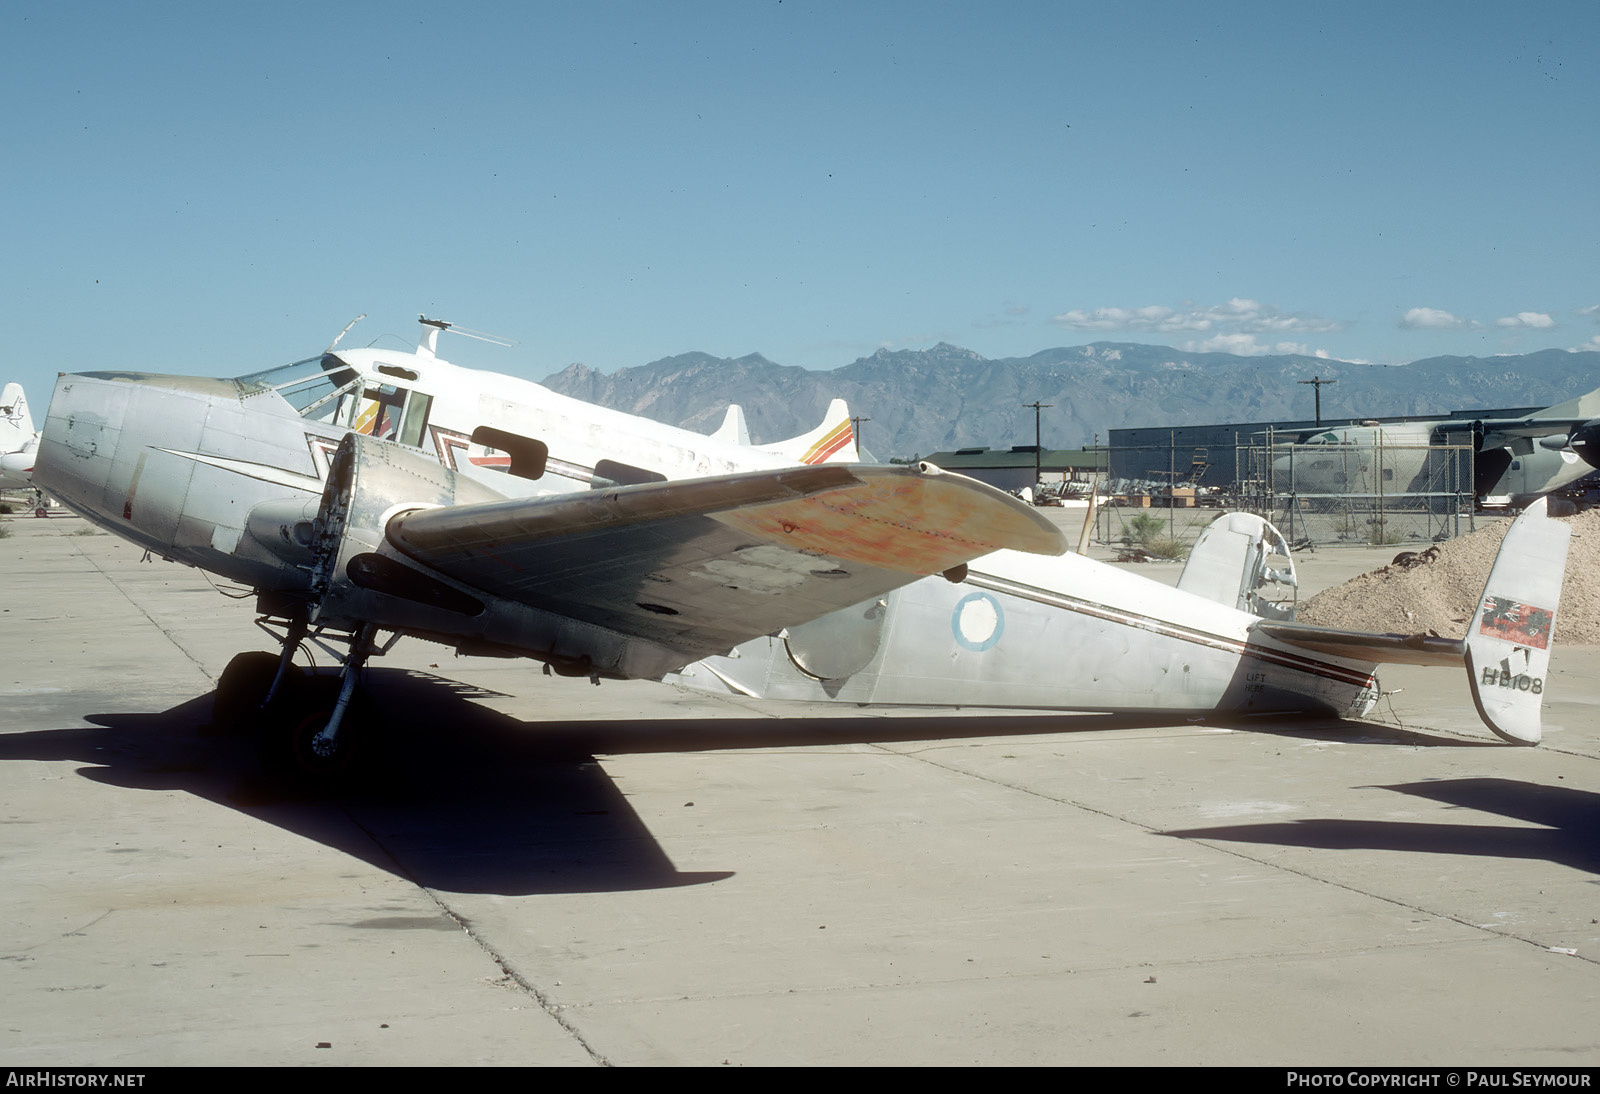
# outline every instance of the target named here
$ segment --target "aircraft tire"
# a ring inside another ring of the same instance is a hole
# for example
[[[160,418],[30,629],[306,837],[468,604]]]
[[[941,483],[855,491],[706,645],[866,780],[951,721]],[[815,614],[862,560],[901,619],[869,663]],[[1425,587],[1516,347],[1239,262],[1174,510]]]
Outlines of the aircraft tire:
[[[336,749],[330,756],[318,753],[313,740],[331,718],[337,702],[339,687],[338,677],[320,677],[304,681],[294,697],[262,727],[263,766],[293,783],[308,788],[333,788],[347,785],[356,780],[369,750],[372,720],[369,705],[358,689],[341,723]]]
[[[228,664],[220,678],[214,695],[212,723],[215,729],[222,732],[253,729],[261,717],[261,703],[275,678],[280,658],[278,654],[260,651],[237,654]],[[299,668],[292,665],[285,679],[285,688],[292,692],[301,675]]]

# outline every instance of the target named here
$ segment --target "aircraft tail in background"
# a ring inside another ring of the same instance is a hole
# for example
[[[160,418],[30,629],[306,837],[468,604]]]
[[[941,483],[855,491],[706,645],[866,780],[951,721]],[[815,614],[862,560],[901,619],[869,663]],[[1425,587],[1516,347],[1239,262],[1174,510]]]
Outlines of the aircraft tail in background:
[[[839,463],[860,463],[860,454],[847,404],[843,399],[833,399],[820,426],[809,432],[776,444],[760,446],[804,464]]]

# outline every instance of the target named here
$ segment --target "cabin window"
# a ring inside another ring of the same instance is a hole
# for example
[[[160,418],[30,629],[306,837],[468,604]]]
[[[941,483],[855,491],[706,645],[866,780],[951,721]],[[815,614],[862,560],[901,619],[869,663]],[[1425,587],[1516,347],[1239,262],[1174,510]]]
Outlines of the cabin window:
[[[355,431],[384,440],[397,440],[405,399],[405,393],[392,385],[369,385],[365,390],[363,403],[354,425]]]
[[[416,391],[412,391],[406,406],[402,425],[398,437],[399,443],[413,447],[421,447],[432,400],[432,396]]]
[[[246,398],[269,391],[277,391],[303,418],[348,426],[349,395],[358,389],[361,381],[357,373],[334,354],[325,355],[237,378],[241,396]]]
[[[284,393],[291,403],[297,407],[302,418],[348,428],[356,405],[359,401],[358,394],[362,382],[359,376],[351,374],[351,378],[340,386],[330,388],[331,384],[322,382]],[[337,374],[325,379],[335,381],[345,378]]]

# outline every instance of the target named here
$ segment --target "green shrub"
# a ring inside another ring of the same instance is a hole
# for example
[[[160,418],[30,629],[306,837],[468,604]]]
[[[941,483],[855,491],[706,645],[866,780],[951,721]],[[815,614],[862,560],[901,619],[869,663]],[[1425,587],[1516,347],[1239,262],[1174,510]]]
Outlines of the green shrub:
[[[1387,525],[1376,520],[1369,520],[1366,539],[1369,544],[1375,546],[1383,546],[1394,545],[1406,542],[1408,537],[1404,532],[1392,525]]]
[[[1149,540],[1142,544],[1142,548],[1149,554],[1160,559],[1175,560],[1185,557],[1188,548],[1180,541],[1170,536],[1159,536]]]
[[[1149,513],[1138,513],[1125,526],[1123,540],[1127,543],[1134,544],[1147,549],[1150,543],[1164,535],[1166,528],[1166,522],[1156,515]]]

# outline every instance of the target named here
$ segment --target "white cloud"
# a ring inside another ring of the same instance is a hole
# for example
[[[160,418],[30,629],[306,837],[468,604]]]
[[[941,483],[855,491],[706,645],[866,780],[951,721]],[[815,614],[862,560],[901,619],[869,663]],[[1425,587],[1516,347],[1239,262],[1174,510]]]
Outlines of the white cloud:
[[[1425,307],[1415,307],[1408,310],[1399,322],[1400,329],[1467,329],[1476,326],[1473,321],[1456,316],[1446,311]]]
[[[1181,348],[1187,351],[1200,353],[1219,352],[1247,356],[1274,354],[1295,354],[1309,356],[1328,357],[1326,351],[1312,351],[1304,343],[1278,342],[1270,345],[1258,342],[1254,334],[1242,333],[1221,334],[1202,341],[1185,343]]]
[[[1555,322],[1550,315],[1543,313],[1523,311],[1513,316],[1503,317],[1496,320],[1496,325],[1505,328],[1517,328],[1546,329],[1556,326]]]
[[[1069,310],[1051,317],[1055,323],[1070,330],[1095,332],[1118,331],[1168,334],[1178,332],[1215,333],[1217,337],[1234,334],[1289,334],[1322,333],[1342,329],[1344,323],[1323,317],[1279,312],[1276,308],[1248,298],[1235,297],[1220,305],[1201,306],[1188,301],[1180,308],[1157,305]]]
[[[1596,304],[1576,309],[1576,314],[1587,317],[1600,318],[1600,304]]]

